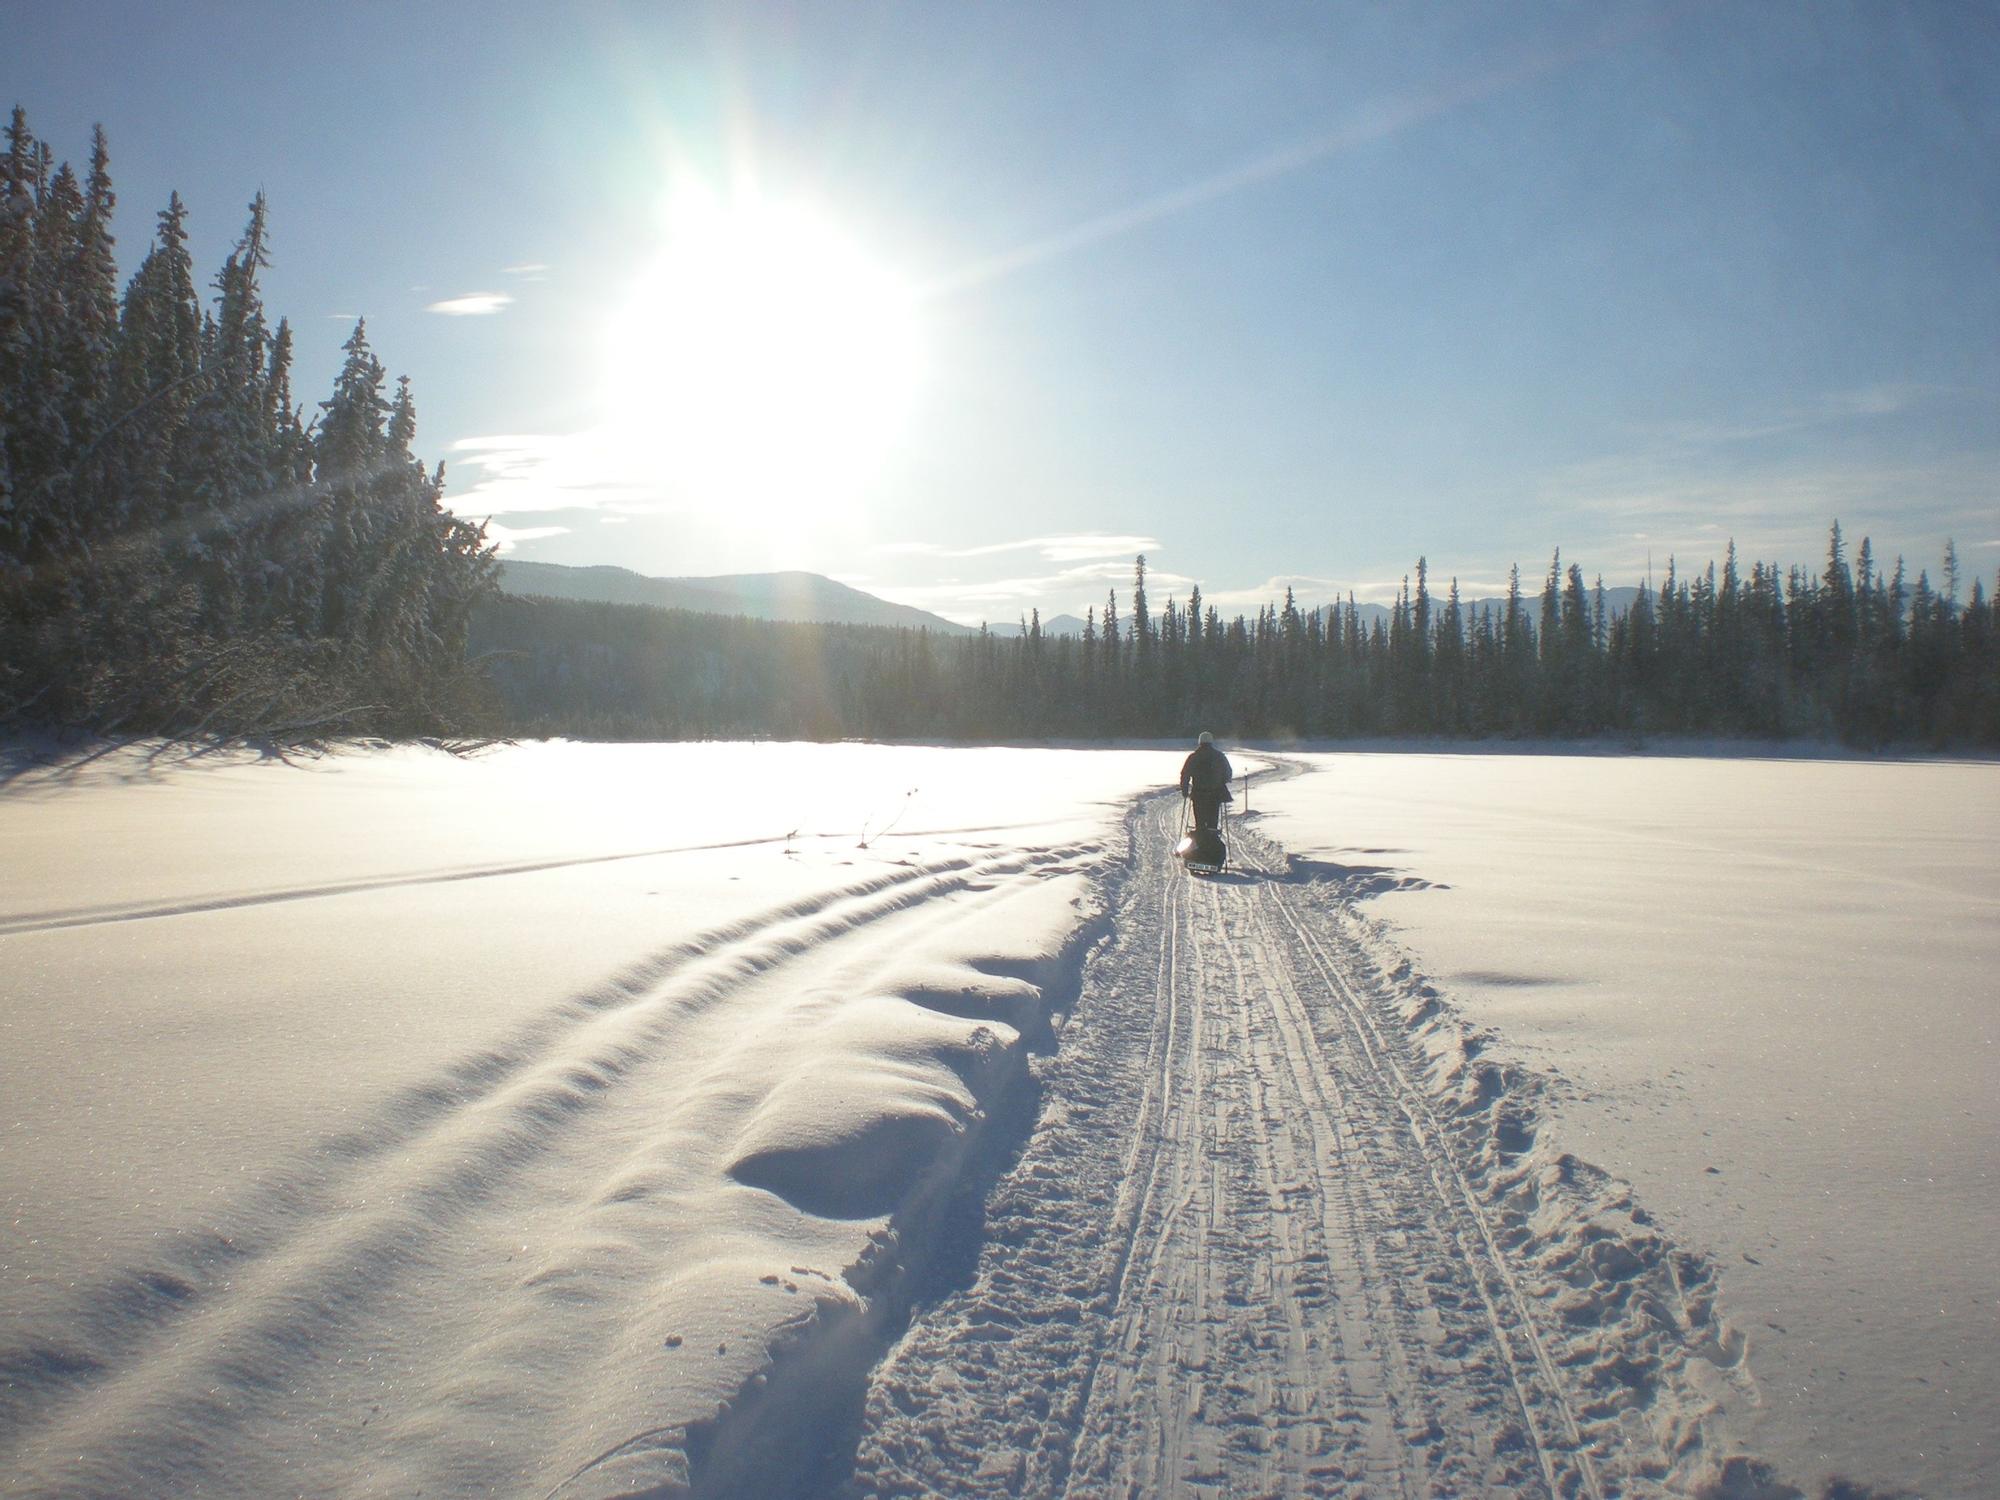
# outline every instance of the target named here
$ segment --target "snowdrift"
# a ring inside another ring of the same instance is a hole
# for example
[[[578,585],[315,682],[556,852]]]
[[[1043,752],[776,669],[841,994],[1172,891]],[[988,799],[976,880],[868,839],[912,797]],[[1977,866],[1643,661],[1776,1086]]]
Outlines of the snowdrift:
[[[766,746],[528,746],[468,763],[410,751],[341,755],[293,767],[245,758],[162,766],[133,751],[13,781],[0,812],[13,860],[0,887],[10,1113],[0,1274],[0,1443],[12,1481],[37,1494],[179,1493],[746,1493],[807,1463],[826,1414],[856,1401],[962,1178],[1076,981],[1099,911],[1088,874],[1158,756]]]

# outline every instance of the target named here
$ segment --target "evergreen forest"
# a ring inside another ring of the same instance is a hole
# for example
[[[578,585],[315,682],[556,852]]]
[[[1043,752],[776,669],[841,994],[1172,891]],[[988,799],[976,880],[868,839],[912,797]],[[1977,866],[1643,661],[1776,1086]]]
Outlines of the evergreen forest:
[[[0,726],[48,725],[113,733],[309,735],[442,732],[483,712],[489,693],[465,654],[472,608],[494,588],[495,563],[482,531],[442,509],[443,473],[414,458],[415,408],[407,379],[385,392],[385,372],[357,322],[332,391],[309,418],[291,390],[293,334],[283,317],[272,327],[259,290],[271,249],[263,194],[203,300],[188,250],[187,210],[176,193],[159,213],[151,246],[120,295],[112,220],[116,201],[101,127],[81,177],[35,138],[17,107],[7,131],[0,181]]]
[[[789,625],[622,605],[499,596],[481,606],[475,628],[518,730],[631,738],[725,736],[932,738],[963,740],[1185,736],[1205,727],[1233,738],[1474,737],[1689,735],[1741,738],[1834,737],[1856,745],[2000,743],[2000,670],[1994,606],[1977,580],[1962,605],[1955,548],[1947,550],[1942,588],[1898,562],[1885,574],[1865,538],[1853,562],[1836,523],[1823,573],[1755,564],[1742,576],[1732,547],[1721,567],[1689,578],[1672,570],[1616,618],[1607,618],[1603,590],[1556,556],[1537,594],[1523,592],[1517,569],[1503,604],[1467,610],[1454,579],[1440,602],[1422,560],[1386,616],[1365,622],[1355,602],[1303,611],[1292,598],[1225,623],[1195,590],[1152,611],[1141,555],[1123,609],[1114,589],[1079,637],[1046,635],[1032,615],[1017,636],[955,636],[883,627]]]
[[[358,322],[329,396],[308,412],[291,390],[292,330],[264,310],[258,279],[271,254],[263,194],[204,298],[187,247],[187,208],[172,195],[134,276],[118,289],[109,152],[100,128],[81,177],[31,134],[18,107],[8,128],[0,181],[0,728],[303,739],[349,734],[864,737],[979,741],[1184,736],[1204,727],[1231,738],[1700,736],[1837,738],[1860,746],[2000,744],[2000,626],[1994,602],[1948,546],[1937,582],[1831,532],[1823,567],[1739,566],[1734,550],[1696,575],[1674,569],[1620,614],[1558,553],[1535,591],[1514,576],[1504,603],[1466,607],[1454,579],[1439,598],[1422,559],[1390,610],[1368,619],[1354,602],[1302,609],[1292,597],[1226,621],[1195,590],[1154,610],[1141,556],[1123,605],[1114,589],[1079,637],[1046,634],[1033,616],[1007,638],[873,626],[805,625],[499,594],[484,531],[443,508],[444,472],[415,458],[416,411],[407,379],[392,389]]]

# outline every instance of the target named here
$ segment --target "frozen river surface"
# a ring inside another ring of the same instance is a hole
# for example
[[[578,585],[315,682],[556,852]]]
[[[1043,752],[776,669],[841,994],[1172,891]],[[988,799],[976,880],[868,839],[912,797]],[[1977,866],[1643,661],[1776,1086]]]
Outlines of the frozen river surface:
[[[1168,861],[1178,752],[552,743],[459,760],[430,750],[357,750],[302,762],[116,751],[10,774],[0,809],[0,1461],[22,1494],[662,1494],[1469,1493],[1666,1495],[1768,1471],[1816,1496],[1834,1479],[1944,1498],[2000,1493],[1995,1048],[2000,941],[2000,766],[1529,754],[1274,754],[1225,879],[1195,884]]]

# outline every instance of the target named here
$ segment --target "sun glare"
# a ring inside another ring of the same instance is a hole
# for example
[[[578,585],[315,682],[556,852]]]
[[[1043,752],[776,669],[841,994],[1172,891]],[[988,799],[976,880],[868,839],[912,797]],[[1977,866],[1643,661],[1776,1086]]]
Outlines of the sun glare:
[[[726,202],[689,190],[669,204],[664,247],[621,309],[610,332],[606,372],[616,440],[634,450],[627,455],[685,499],[708,506],[746,504],[788,519],[809,516],[817,507],[851,505],[893,447],[909,416],[919,369],[914,299],[890,272],[823,216],[801,205],[748,199]]]

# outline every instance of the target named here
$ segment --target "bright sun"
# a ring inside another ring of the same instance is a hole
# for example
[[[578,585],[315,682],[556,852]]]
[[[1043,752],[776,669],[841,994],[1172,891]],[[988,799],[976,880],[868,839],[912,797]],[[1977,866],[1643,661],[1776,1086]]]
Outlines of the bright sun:
[[[877,471],[906,423],[917,384],[919,353],[913,298],[894,276],[819,214],[798,205],[747,199],[726,202],[690,190],[676,197],[667,211],[665,245],[610,329],[607,375],[617,441],[635,450],[628,455],[697,505],[750,505],[766,517],[801,518],[826,505],[848,506]]]

